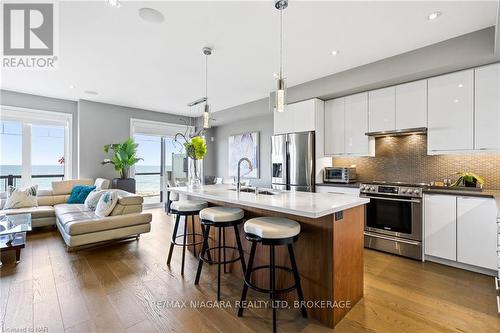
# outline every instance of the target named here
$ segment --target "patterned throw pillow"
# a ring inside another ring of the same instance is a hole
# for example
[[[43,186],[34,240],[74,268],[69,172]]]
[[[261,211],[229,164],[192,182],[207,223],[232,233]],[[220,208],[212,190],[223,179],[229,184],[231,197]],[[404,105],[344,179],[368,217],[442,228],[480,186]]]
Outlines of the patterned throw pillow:
[[[73,187],[71,194],[67,201],[67,203],[72,204],[82,204],[86,201],[85,200],[91,191],[92,192],[96,187],[94,186],[78,185]]]
[[[89,194],[85,200],[84,204],[86,208],[90,210],[95,211],[100,198],[107,191],[104,191],[96,189],[89,193]]]
[[[105,191],[100,198],[97,204],[95,211],[96,216],[100,217],[104,217],[108,216],[116,205],[118,200],[118,195],[116,191]]]
[[[29,207],[38,207],[37,196],[37,191],[38,185],[34,185],[21,190],[10,185],[7,191],[7,199],[3,208],[4,209],[9,209]]]

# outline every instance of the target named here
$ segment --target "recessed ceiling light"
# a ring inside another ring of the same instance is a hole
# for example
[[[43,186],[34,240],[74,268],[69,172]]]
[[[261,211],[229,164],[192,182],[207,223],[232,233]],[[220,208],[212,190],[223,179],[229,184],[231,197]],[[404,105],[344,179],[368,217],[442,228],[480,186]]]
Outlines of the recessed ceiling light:
[[[70,89],[74,89],[76,87],[72,84],[70,84],[69,87]]]
[[[462,88],[463,86],[464,85],[460,83],[459,85],[458,83],[458,88]]]
[[[152,8],[140,8],[139,11],[139,16],[144,20],[148,22],[155,23],[162,23],[164,20],[164,15],[160,12],[159,11]]]
[[[85,90],[84,92],[85,94],[94,95],[98,95],[98,92],[90,90]]]
[[[443,14],[439,11],[437,11],[430,13],[427,17],[427,19],[431,21],[436,19],[440,17]]]
[[[459,103],[459,100],[458,99],[454,99],[453,103],[454,102],[455,103]]]
[[[121,3],[120,0],[105,0],[106,2],[110,7],[119,8],[121,7]]]
[[[332,50],[331,53],[334,57],[335,56],[339,54],[339,51],[337,50]]]

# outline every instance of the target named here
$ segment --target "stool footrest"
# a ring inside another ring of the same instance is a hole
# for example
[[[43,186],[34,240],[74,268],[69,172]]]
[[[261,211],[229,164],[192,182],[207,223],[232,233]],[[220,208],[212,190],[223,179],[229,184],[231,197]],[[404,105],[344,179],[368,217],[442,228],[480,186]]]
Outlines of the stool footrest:
[[[259,287],[250,282],[245,280],[245,284],[250,288],[256,291],[263,293],[271,293],[271,291],[272,290]],[[289,287],[280,289],[276,289],[274,293],[279,294],[287,293],[296,289],[297,289],[297,285],[295,284]],[[255,271],[265,269],[269,269],[272,267],[269,265],[260,265],[262,266],[257,266],[252,268],[250,272],[250,280],[251,278],[251,274]],[[279,270],[286,271],[293,274],[293,270],[292,269],[288,267],[280,266],[275,265],[274,267]]]
[[[199,255],[199,259],[206,263],[207,263],[211,265],[216,264],[227,264],[239,261],[241,259],[240,256],[237,257],[233,259],[224,261],[225,260],[220,261],[216,260],[210,260],[204,257],[203,258],[201,252]],[[227,248],[228,249],[239,251],[237,247],[229,246],[216,246],[214,247],[210,247],[206,249],[205,254],[211,251],[218,250],[220,247],[224,252]]]
[[[186,242],[185,246],[187,247],[190,246],[203,244],[203,235],[199,233],[185,233],[186,237],[193,236],[197,237],[196,236],[202,237],[202,240],[193,242]],[[184,246],[184,244],[183,243],[179,243],[176,241],[170,242],[177,246]],[[180,234],[175,237],[175,239],[182,237],[184,237],[184,234]]]

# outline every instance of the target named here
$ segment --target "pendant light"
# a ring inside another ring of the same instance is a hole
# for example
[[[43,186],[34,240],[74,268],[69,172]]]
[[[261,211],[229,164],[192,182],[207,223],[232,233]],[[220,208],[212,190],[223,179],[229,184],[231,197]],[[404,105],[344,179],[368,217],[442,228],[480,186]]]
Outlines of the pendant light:
[[[288,0],[275,0],[275,8],[280,11],[280,65],[279,74],[277,78],[277,88],[275,94],[275,107],[277,112],[284,112],[286,108],[286,85],[285,80],[283,76],[283,10],[288,7]]]
[[[204,56],[205,54],[205,70],[206,68],[205,75],[205,102],[203,116],[203,128],[206,129],[210,128],[210,106],[208,100],[208,58],[212,53],[212,49],[209,47],[205,47],[202,49]]]

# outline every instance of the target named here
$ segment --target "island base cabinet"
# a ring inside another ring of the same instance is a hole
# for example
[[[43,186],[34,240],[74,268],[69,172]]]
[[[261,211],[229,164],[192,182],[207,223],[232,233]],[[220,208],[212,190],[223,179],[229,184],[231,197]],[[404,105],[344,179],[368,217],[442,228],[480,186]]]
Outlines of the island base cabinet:
[[[496,254],[496,247],[497,243],[496,236],[497,231],[496,222],[496,218],[497,208],[494,200],[485,198],[461,197],[457,197],[457,261],[463,263],[490,269],[497,269]]]
[[[456,197],[444,195],[425,195],[424,198],[424,249],[425,255],[428,255],[449,260],[456,261]]]

